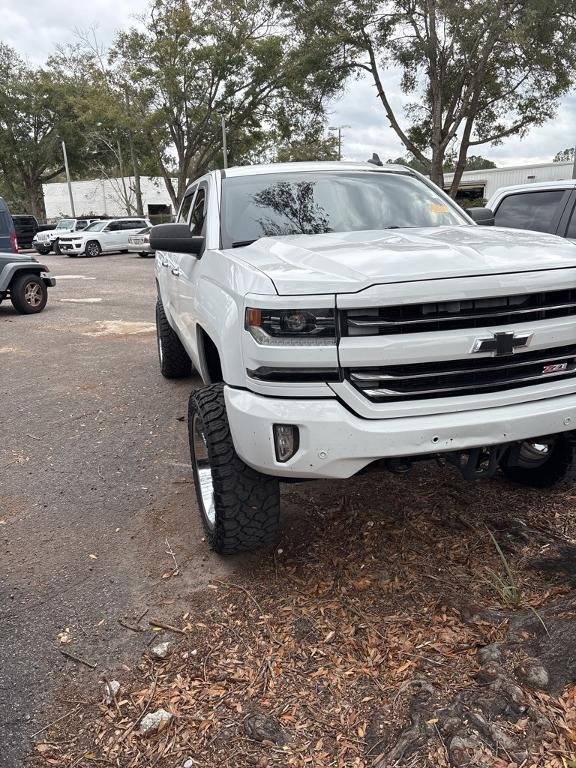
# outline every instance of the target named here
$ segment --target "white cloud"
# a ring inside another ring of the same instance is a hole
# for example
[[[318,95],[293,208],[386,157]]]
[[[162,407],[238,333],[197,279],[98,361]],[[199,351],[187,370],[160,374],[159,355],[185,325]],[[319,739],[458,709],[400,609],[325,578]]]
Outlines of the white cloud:
[[[147,11],[148,0],[91,0],[87,3],[62,0],[2,0],[2,19],[0,39],[12,46],[32,64],[42,64],[59,43],[74,42],[74,29],[95,28],[99,41],[106,46],[112,42],[117,31],[135,23],[135,18]],[[330,125],[350,125],[342,130],[343,156],[348,159],[365,160],[375,151],[384,159],[396,157],[405,153],[403,146],[388,122],[370,79],[366,77],[349,82],[345,94],[331,105]],[[524,139],[510,138],[497,147],[484,146],[476,148],[478,153],[493,160],[499,166],[549,162],[557,151],[576,144],[576,93],[562,99],[556,118],[543,126],[531,130]],[[401,116],[404,102],[397,73],[387,72],[384,79],[395,112]]]

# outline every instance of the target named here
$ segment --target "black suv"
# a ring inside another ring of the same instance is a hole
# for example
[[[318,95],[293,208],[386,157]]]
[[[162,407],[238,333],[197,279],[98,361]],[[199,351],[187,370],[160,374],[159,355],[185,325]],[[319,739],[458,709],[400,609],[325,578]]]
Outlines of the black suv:
[[[12,217],[19,247],[26,249],[32,248],[32,242],[39,229],[38,221],[33,215],[13,215]]]

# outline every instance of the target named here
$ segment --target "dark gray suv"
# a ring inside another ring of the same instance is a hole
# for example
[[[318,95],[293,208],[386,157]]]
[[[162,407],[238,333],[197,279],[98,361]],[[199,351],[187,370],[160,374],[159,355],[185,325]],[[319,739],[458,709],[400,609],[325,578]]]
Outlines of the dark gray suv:
[[[0,252],[7,252],[18,253],[18,245],[13,221],[9,210],[4,200],[0,196]]]

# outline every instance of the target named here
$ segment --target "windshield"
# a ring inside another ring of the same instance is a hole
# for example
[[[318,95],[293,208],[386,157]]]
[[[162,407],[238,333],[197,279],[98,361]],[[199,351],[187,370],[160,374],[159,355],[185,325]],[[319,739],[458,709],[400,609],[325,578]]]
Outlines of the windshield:
[[[245,245],[261,237],[386,229],[410,227],[434,227],[446,225],[464,225],[469,223],[433,189],[418,178],[407,174],[368,171],[364,172],[322,171],[311,173],[296,173],[272,174],[226,178],[223,182],[222,203],[222,240],[224,248]]]
[[[55,228],[56,230],[65,229],[72,229],[74,225],[74,219],[63,219],[58,222]]]
[[[102,231],[105,226],[107,225],[107,221],[99,221],[91,224],[83,230],[83,232],[94,231]]]

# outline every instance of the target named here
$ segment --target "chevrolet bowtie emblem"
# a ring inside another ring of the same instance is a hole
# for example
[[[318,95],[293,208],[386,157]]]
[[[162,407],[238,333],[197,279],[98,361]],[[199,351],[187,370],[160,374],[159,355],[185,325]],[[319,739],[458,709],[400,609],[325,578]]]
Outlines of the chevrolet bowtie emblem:
[[[484,353],[491,352],[495,356],[505,356],[512,355],[516,348],[527,347],[533,335],[531,332],[525,333],[499,332],[487,337],[476,339],[471,350],[472,353]]]

